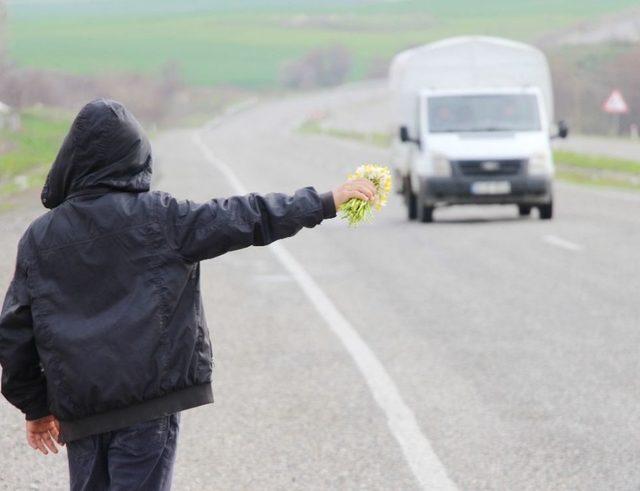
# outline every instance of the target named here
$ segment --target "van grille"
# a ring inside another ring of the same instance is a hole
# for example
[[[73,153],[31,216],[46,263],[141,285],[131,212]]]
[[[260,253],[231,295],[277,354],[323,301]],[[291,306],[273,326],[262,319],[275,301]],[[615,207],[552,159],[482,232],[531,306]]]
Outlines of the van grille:
[[[526,164],[526,160],[512,159],[507,160],[462,160],[451,162],[458,169],[459,173],[465,176],[484,177],[517,175],[523,170]]]

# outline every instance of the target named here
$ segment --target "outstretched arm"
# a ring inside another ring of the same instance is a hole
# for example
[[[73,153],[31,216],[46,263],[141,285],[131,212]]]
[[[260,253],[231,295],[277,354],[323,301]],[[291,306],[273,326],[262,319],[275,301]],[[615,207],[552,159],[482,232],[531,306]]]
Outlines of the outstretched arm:
[[[168,195],[164,195],[161,204],[161,220],[165,223],[167,239],[171,247],[188,260],[195,261],[212,258],[230,251],[254,245],[263,246],[280,239],[292,236],[304,227],[313,227],[319,224],[323,219],[335,217],[337,207],[352,198],[371,199],[375,196],[375,186],[366,179],[345,182],[330,193],[319,194],[312,188],[302,188],[292,195],[276,193],[264,195],[252,194],[224,199],[214,199],[202,204],[198,204],[188,201],[178,201]]]

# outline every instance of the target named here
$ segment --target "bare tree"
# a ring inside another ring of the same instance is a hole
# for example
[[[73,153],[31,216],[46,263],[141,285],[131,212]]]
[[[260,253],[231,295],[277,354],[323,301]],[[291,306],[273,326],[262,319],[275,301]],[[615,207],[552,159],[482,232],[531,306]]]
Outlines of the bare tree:
[[[637,64],[640,59],[640,46],[629,46],[619,54],[602,60],[594,55],[580,57],[568,56],[566,52],[559,51],[548,53],[553,76],[555,107],[558,119],[568,119],[572,129],[579,133],[607,134],[614,131],[628,134],[630,125],[640,125],[640,71]],[[629,113],[617,116],[605,113],[602,109],[602,104],[614,88],[620,90],[628,105]]]
[[[284,86],[292,88],[306,88],[337,85],[345,81],[352,67],[352,58],[350,53],[344,46],[336,45],[327,47],[314,49],[301,58],[285,65],[281,73],[281,79]]]
[[[365,75],[366,78],[377,79],[382,79],[388,76],[389,69],[391,61],[390,57],[386,56],[374,56],[371,60],[368,68]]]
[[[640,60],[640,48],[637,47],[617,56],[606,68],[609,68],[605,72],[607,87],[607,91],[601,95],[602,101],[607,96],[611,89],[616,88],[621,91],[626,101],[629,108],[629,112],[619,117],[616,130],[626,133],[630,125],[640,123],[640,95],[637,88],[640,87],[640,71],[638,68],[638,60]],[[607,119],[611,120],[611,115]]]
[[[4,65],[6,61],[6,43],[7,21],[6,19],[7,15],[5,2],[4,0],[0,0],[0,66]]]

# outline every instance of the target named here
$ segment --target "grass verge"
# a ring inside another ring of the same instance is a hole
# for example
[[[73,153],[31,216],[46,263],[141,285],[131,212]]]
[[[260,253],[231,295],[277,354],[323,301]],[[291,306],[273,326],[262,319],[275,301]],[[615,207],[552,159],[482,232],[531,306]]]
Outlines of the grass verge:
[[[556,150],[554,156],[555,161],[565,165],[588,170],[604,170],[626,174],[640,176],[640,161],[636,161],[600,155],[588,155],[566,151]]]
[[[572,152],[556,150],[554,154],[558,178],[574,183],[610,187],[615,187],[640,191],[640,161],[631,160],[599,155],[589,155]]]
[[[337,138],[356,141],[380,147],[388,147],[391,143],[391,136],[384,133],[366,133],[350,130],[334,128],[323,126],[321,120],[307,120],[300,126],[299,131],[306,134],[317,134],[329,136]]]
[[[49,167],[55,156],[65,134],[69,127],[71,117],[67,114],[49,109],[39,108],[32,108],[21,113],[21,130],[14,132],[4,130],[0,131],[0,147],[6,150],[0,154],[0,200],[4,200],[11,195],[29,188],[42,185]]]

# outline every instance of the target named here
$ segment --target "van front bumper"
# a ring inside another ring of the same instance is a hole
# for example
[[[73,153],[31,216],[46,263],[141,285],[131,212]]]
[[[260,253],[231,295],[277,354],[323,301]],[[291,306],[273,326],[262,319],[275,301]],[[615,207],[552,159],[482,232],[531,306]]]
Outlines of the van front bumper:
[[[469,204],[518,204],[534,206],[549,203],[552,199],[552,177],[515,176],[505,177],[497,177],[493,179],[453,176],[451,177],[425,177],[420,180],[420,192],[424,204],[429,206],[442,205]],[[502,194],[480,194],[474,191],[474,183],[483,182],[498,182],[509,182],[510,192]]]

